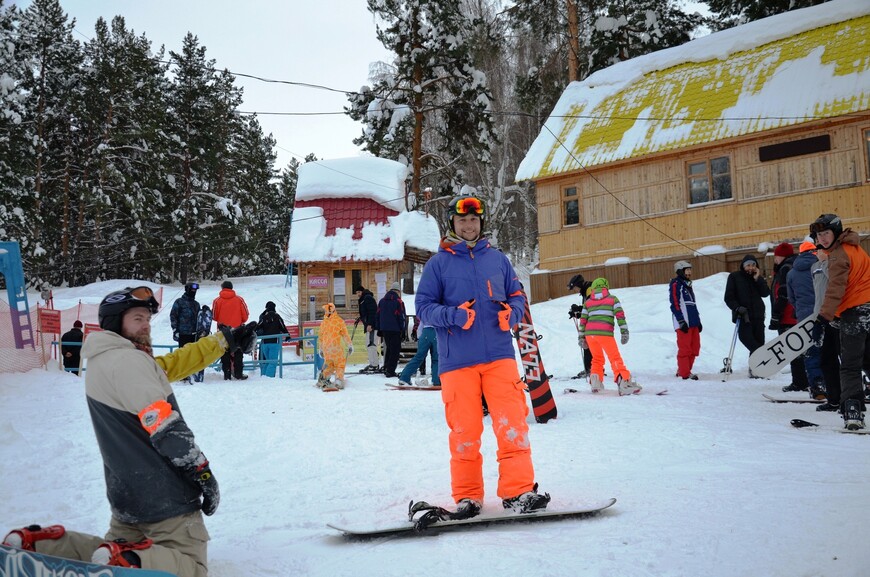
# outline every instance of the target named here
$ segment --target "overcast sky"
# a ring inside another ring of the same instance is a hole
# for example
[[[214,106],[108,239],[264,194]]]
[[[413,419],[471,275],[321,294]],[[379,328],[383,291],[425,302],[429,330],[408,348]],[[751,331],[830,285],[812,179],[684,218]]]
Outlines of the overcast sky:
[[[59,0],[70,19],[76,19],[75,36],[82,42],[93,37],[94,23],[101,15],[110,23],[115,14],[125,17],[127,28],[150,39],[154,52],[162,46],[179,53],[185,33],[192,32],[206,48],[206,57],[216,61],[216,66],[236,72],[272,79],[320,85],[345,91],[358,89],[368,82],[369,64],[378,61],[391,61],[391,55],[377,40],[374,20],[364,0],[249,0],[245,2],[225,0]],[[357,156],[362,153],[351,141],[361,133],[362,125],[343,114],[302,116],[260,115],[259,119],[266,133],[272,133],[277,142],[277,169],[283,168],[292,157],[302,158],[309,153],[328,159]],[[344,94],[311,88],[263,82],[238,76],[236,85],[244,88],[242,111],[313,113],[341,113],[347,102]],[[11,0],[23,10],[30,4],[29,0]]]

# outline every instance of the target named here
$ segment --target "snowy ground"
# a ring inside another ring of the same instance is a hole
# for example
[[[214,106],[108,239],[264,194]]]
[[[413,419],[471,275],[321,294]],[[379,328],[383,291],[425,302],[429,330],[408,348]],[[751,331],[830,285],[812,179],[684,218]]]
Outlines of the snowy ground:
[[[675,346],[665,285],[614,290],[626,308],[632,341],[622,349],[628,365],[646,389],[640,396],[620,398],[613,393],[592,396],[581,381],[569,379],[581,366],[574,328],[566,313],[575,296],[532,306],[546,367],[550,373],[560,418],[545,425],[530,425],[537,479],[552,496],[551,509],[566,508],[591,500],[616,496],[618,503],[595,519],[505,526],[428,537],[348,542],[324,525],[332,521],[384,523],[403,518],[411,498],[449,505],[447,432],[439,393],[387,391],[382,376],[352,375],[344,392],[324,394],[312,386],[311,367],[290,367],[282,380],[253,376],[245,382],[224,382],[219,373],[207,373],[205,384],[174,386],[182,409],[221,484],[222,501],[217,514],[209,519],[211,576],[220,577],[305,575],[350,576],[540,575],[545,576],[805,576],[856,577],[870,575],[870,548],[867,537],[870,438],[824,430],[795,430],[787,422],[795,417],[841,427],[838,415],[816,413],[811,405],[767,403],[760,393],[777,394],[789,375],[758,381],[746,379],[746,353],[738,343],[734,376],[724,384],[718,372],[731,341],[730,316],[721,299],[726,275],[722,274],[695,282],[704,327],[698,382],[675,380]],[[39,369],[26,374],[0,374],[0,532],[25,524],[62,522],[70,529],[104,533],[109,519],[100,460],[83,397],[83,381],[58,371]],[[296,297],[283,289],[283,277],[240,278],[235,285],[257,316],[268,299],[290,308]],[[493,437],[488,429],[484,435],[486,510],[498,511]],[[123,280],[56,292],[58,300],[96,302]],[[155,342],[170,343],[168,307],[154,318]],[[210,303],[219,287],[202,287],[199,301]],[[181,290],[167,286],[167,304]],[[569,385],[585,392],[571,395],[561,393]],[[649,394],[666,388],[667,396]]]

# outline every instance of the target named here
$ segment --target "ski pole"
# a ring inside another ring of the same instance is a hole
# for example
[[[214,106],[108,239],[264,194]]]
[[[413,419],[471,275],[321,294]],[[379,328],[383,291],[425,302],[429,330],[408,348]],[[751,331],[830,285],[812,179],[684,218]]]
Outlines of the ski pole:
[[[724,366],[722,372],[726,374],[730,374],[733,372],[732,367],[733,356],[735,348],[739,330],[741,320],[738,316],[735,323],[735,327],[730,348],[729,355],[723,360]]]

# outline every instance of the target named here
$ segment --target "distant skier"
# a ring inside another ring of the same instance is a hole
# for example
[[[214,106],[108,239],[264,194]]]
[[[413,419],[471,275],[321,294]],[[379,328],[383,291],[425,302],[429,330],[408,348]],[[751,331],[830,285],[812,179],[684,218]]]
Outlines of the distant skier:
[[[344,376],[347,357],[353,352],[353,346],[344,320],[337,314],[335,305],[331,302],[323,306],[325,315],[320,327],[318,342],[324,360],[324,364],[318,384],[321,388],[330,386],[330,377],[335,376],[334,386],[339,389],[344,387]]]
[[[698,380],[698,376],[692,372],[693,365],[700,352],[700,334],[703,330],[692,284],[692,266],[688,261],[680,260],[674,264],[675,277],[669,282],[669,301],[673,324],[677,340],[677,376],[685,380]]]
[[[261,340],[260,347],[260,371],[261,375],[274,378],[279,360],[281,356],[281,350],[283,339],[279,343],[279,337],[269,337]],[[258,320],[257,335],[289,335],[288,330],[283,319],[276,311],[276,304],[272,301],[268,301]]]
[[[79,374],[79,368],[81,363],[80,356],[83,338],[82,323],[80,320],[75,320],[71,330],[63,334],[61,338],[61,353],[64,369],[78,376]]]
[[[579,346],[591,349],[593,356],[590,381],[592,392],[597,393],[604,389],[603,379],[605,356],[609,359],[620,396],[639,393],[642,389],[632,378],[624,363],[613,335],[615,324],[619,323],[622,345],[628,344],[629,338],[629,330],[620,301],[614,294],[610,293],[608,280],[600,276],[592,282],[590,295],[586,300],[580,318],[581,329],[578,339]]]
[[[200,285],[195,282],[189,282],[185,284],[183,295],[174,301],[170,314],[170,323],[173,330],[173,338],[181,348],[187,344],[195,341],[197,337],[197,319],[200,309],[200,305],[196,299],[196,294]],[[191,385],[191,377],[186,377],[183,382]]]

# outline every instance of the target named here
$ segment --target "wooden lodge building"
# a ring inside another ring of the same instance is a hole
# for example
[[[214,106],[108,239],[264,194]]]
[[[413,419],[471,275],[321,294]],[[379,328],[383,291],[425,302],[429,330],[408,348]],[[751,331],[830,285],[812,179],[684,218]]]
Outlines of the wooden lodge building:
[[[863,236],[870,232],[870,2],[863,0],[833,0],[819,6],[793,11],[700,38],[684,45],[622,62],[569,85],[518,169],[517,181],[532,180],[536,188],[541,272],[531,275],[532,300],[541,301],[567,294],[566,283],[579,271],[588,279],[605,275],[614,287],[666,283],[673,275],[672,262],[683,258],[693,263],[696,278],[736,269],[743,254],[754,253],[760,258],[781,241],[802,242],[810,224],[821,213],[835,213]]]
[[[299,167],[296,200],[292,217],[288,247],[288,260],[298,266],[299,323],[323,319],[323,305],[331,301],[345,320],[354,321],[358,315],[358,303],[353,288],[362,285],[380,299],[411,263],[425,263],[437,249],[440,238],[437,222],[423,213],[405,210],[405,184],[407,169],[402,163],[370,156],[304,163]]]

